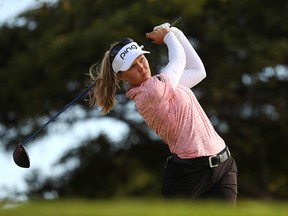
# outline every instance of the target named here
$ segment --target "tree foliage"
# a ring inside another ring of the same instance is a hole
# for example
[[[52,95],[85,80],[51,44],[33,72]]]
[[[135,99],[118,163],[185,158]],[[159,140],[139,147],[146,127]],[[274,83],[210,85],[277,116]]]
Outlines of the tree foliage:
[[[288,131],[287,115],[288,50],[288,26],[284,20],[288,20],[288,3],[283,0],[244,0],[240,1],[230,0],[170,0],[105,1],[101,0],[62,0],[52,5],[44,4],[39,8],[22,13],[12,24],[3,25],[0,29],[0,64],[1,94],[0,131],[2,143],[9,149],[43,123],[41,119],[61,108],[85,87],[89,67],[96,62],[100,62],[105,51],[109,48],[111,43],[122,37],[130,36],[140,43],[145,41],[144,33],[150,31],[154,25],[169,21],[180,14],[184,20],[179,26],[189,37],[204,63],[208,75],[206,79],[194,89],[203,107],[217,130],[229,146],[238,163],[240,188],[240,194],[249,196],[288,197],[287,179],[288,165],[286,158]],[[128,118],[131,105],[119,92],[119,104],[108,116],[126,122],[130,127],[129,136],[123,138],[121,148],[115,149],[114,144],[101,135],[95,140],[88,140],[78,149],[73,149],[58,162],[64,164],[71,159],[78,161],[78,166],[57,179],[49,179],[39,186],[30,188],[31,194],[54,190],[64,196],[106,197],[118,194],[135,195],[160,193],[161,169],[167,150],[158,139],[152,136],[143,121],[134,121]],[[152,69],[155,73],[160,65],[166,63],[163,57],[165,46],[156,46],[152,44],[147,48],[151,50],[149,58]],[[87,103],[81,102],[82,107],[89,113]]]

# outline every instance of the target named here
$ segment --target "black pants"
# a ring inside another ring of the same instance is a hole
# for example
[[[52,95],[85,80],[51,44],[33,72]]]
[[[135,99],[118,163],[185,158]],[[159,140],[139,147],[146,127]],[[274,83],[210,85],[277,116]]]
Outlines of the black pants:
[[[189,165],[175,162],[172,160],[167,160],[167,163],[165,169],[162,186],[162,194],[167,198],[179,198],[202,199],[215,199],[223,201],[231,202],[232,204],[236,203],[238,191],[237,180],[237,173],[238,173],[236,164],[233,158],[231,157],[216,167],[212,168],[208,166],[201,166]]]

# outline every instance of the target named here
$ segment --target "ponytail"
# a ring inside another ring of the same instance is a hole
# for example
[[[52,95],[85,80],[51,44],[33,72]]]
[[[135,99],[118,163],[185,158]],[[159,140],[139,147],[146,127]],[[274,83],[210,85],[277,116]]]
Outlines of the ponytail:
[[[117,75],[114,72],[111,67],[110,58],[110,51],[106,51],[106,52],[102,61],[100,65],[99,64],[95,64],[91,66],[89,71],[90,79],[91,84],[94,83],[94,86],[89,93],[89,104],[91,107],[100,106],[101,108],[101,113],[106,114],[116,105],[117,101],[115,96],[117,88],[119,88]]]

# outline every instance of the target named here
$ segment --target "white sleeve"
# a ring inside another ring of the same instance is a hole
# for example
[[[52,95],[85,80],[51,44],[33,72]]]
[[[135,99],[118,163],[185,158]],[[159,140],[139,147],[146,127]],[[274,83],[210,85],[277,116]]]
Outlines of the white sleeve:
[[[183,33],[182,31],[175,27],[171,27],[172,32],[174,33],[184,49],[186,57],[186,63],[184,71],[179,82],[179,83],[188,87],[191,88],[198,84],[200,82],[206,77],[206,73],[205,68],[202,61],[192,46],[189,41]]]
[[[168,48],[168,57],[169,61],[167,65],[162,69],[161,73],[166,75],[168,77],[171,84],[174,89],[176,88],[179,83],[180,78],[181,79],[186,63],[186,59],[184,50],[182,46],[178,40],[173,32],[170,32],[165,35],[164,40],[164,41]]]

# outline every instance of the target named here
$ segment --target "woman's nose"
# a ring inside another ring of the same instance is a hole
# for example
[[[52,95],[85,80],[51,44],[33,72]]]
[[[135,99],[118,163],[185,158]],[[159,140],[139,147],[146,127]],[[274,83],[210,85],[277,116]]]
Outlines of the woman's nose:
[[[143,65],[139,63],[137,66],[138,67],[138,71],[141,72],[143,71],[144,66]]]

